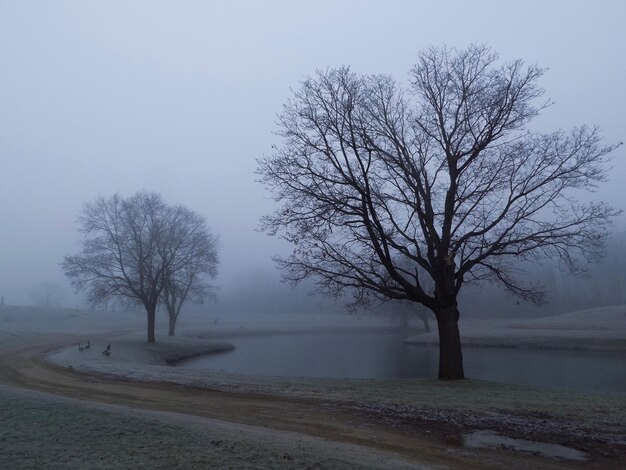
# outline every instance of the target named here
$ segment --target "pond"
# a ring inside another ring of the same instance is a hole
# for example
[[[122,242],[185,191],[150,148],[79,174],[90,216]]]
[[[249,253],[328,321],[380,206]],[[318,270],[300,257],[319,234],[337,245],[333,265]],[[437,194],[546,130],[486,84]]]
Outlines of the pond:
[[[402,340],[411,334],[404,331],[351,331],[347,332],[316,332],[234,337],[227,339],[236,346],[235,350],[223,353],[200,356],[178,363],[178,367],[199,369],[249,375],[328,378],[369,378],[382,379],[391,378],[436,377],[438,366],[438,347],[406,344]],[[593,391],[615,391],[626,392],[626,354],[555,350],[536,350],[504,348],[465,347],[464,352],[464,364],[466,377],[542,388]]]

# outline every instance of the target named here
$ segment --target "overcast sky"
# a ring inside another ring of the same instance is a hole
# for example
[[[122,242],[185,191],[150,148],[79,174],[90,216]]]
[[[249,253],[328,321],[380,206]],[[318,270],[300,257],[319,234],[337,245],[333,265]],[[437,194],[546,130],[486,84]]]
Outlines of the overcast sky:
[[[40,281],[64,282],[59,264],[64,255],[76,252],[79,236],[75,218],[85,202],[118,192],[128,196],[141,188],[161,193],[167,202],[183,204],[203,215],[221,239],[221,284],[226,292],[234,290],[241,275],[273,268],[269,256],[287,248],[285,244],[256,231],[259,217],[274,206],[255,176],[256,159],[278,144],[275,120],[292,87],[318,67],[349,65],[359,73],[388,73],[405,82],[418,51],[431,44],[464,47],[473,42],[486,42],[505,60],[518,58],[550,68],[541,83],[555,103],[535,124],[546,131],[587,123],[600,126],[608,143],[626,140],[626,26],[626,1],[586,1],[340,1],[52,1],[0,0],[0,293],[12,304],[29,303],[29,291]],[[615,154],[613,178],[596,195],[624,209],[625,152],[622,146]]]

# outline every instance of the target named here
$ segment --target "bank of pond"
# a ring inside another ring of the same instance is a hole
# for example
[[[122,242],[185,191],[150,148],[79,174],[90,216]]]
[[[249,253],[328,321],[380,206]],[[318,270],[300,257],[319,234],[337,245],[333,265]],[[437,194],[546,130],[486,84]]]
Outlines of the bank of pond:
[[[438,346],[404,344],[403,339],[411,334],[405,331],[367,331],[315,332],[250,336],[236,336],[226,339],[236,346],[232,351],[199,356],[177,363],[178,367],[247,375],[293,377],[361,379],[379,379],[436,377],[438,365]],[[618,353],[544,349],[464,347],[465,377],[549,389],[589,391],[626,392],[626,354]]]

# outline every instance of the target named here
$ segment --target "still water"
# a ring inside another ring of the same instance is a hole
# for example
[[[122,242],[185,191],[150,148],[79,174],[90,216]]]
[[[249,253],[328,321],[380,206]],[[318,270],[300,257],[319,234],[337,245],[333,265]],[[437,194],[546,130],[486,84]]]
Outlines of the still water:
[[[406,331],[323,332],[235,337],[227,339],[237,347],[233,351],[196,357],[179,363],[179,367],[210,370],[239,374],[294,377],[341,378],[393,378],[436,377],[438,366],[438,347],[404,344],[403,339],[408,336]],[[525,350],[521,349],[466,347],[464,353],[465,377],[552,389],[626,392],[626,355],[622,354],[551,350]]]

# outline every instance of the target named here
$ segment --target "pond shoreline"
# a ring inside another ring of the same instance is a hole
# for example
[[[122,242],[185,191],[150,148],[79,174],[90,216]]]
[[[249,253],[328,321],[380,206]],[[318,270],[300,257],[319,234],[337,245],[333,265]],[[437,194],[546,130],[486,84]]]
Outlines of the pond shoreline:
[[[331,447],[338,442],[352,442],[377,451],[394,452],[418,464],[483,468],[485,462],[503,462],[493,467],[524,465],[529,468],[575,468],[579,464],[497,449],[486,450],[464,449],[462,443],[464,433],[486,429],[511,438],[538,440],[576,448],[590,457],[581,468],[622,468],[626,463],[626,394],[608,393],[555,392],[479,381],[443,382],[431,379],[367,380],[281,380],[220,374],[182,374],[162,356],[156,361],[148,352],[141,357],[152,357],[147,364],[120,354],[124,349],[123,341],[136,342],[140,349],[146,344],[144,334],[121,337],[112,330],[100,329],[98,334],[86,335],[84,325],[77,331],[69,331],[73,323],[54,323],[60,333],[16,331],[18,342],[3,342],[0,358],[0,381],[12,386],[71,396],[79,396],[82,400],[214,418],[225,421],[299,432],[324,438]],[[219,332],[205,332],[209,339],[190,338],[182,340],[194,346],[223,341],[242,329],[237,326],[221,327]],[[82,363],[51,365],[43,357],[67,349]],[[91,338],[91,352],[79,352],[76,344]],[[113,353],[108,359],[102,356],[100,348],[111,342]],[[201,332],[193,327],[180,333],[196,335]],[[260,327],[261,331],[285,331],[281,328]],[[158,342],[167,343],[166,337],[158,337]]]
[[[626,450],[626,435],[622,424],[626,418],[626,393],[591,393],[548,391],[470,380],[450,383],[429,379],[365,380],[305,379],[292,379],[215,374],[205,377],[188,370],[181,374],[178,368],[165,365],[167,357],[161,357],[160,364],[146,364],[143,374],[133,374],[128,371],[136,367],[125,368],[108,361],[109,367],[97,371],[76,369],[71,371],[107,379],[137,382],[158,386],[162,383],[173,384],[211,393],[222,392],[232,396],[265,396],[294,403],[315,403],[315,408],[332,412],[353,414],[369,422],[382,422],[403,433],[428,430],[428,438],[457,446],[462,444],[464,435],[475,430],[488,430],[510,438],[525,439],[567,446],[585,453],[593,460],[600,458],[616,463]],[[176,347],[180,358],[186,340],[182,339]],[[189,339],[191,350],[197,350],[198,339]],[[588,442],[594,442],[593,448],[589,448]]]
[[[492,320],[482,319],[468,320],[461,318],[459,326],[463,346],[474,347],[532,349],[613,352],[618,353],[626,353],[626,306],[618,305],[525,320]],[[407,338],[405,342],[411,344],[438,345],[438,336],[436,331]]]

